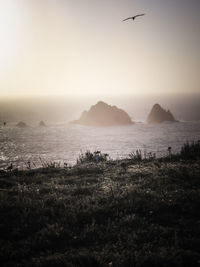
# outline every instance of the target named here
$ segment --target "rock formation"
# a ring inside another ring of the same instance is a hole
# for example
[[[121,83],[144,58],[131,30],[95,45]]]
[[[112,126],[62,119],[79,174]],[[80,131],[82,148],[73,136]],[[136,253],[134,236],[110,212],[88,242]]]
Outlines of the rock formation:
[[[39,124],[40,127],[45,127],[46,125],[44,121],[40,121]]]
[[[16,126],[19,127],[23,128],[27,127],[26,123],[25,123],[21,121],[19,123],[18,122]]]
[[[115,106],[111,106],[101,101],[100,100],[97,104],[92,106],[89,111],[84,111],[81,116],[80,119],[72,122],[73,123],[91,126],[105,126],[124,125],[133,124],[130,117],[124,110],[120,109]]]
[[[165,121],[169,121],[174,122],[176,121],[174,117],[170,111],[169,110],[167,111],[162,108],[159,104],[155,104],[152,108],[152,109],[149,115],[148,114],[147,122],[150,123],[161,123]]]

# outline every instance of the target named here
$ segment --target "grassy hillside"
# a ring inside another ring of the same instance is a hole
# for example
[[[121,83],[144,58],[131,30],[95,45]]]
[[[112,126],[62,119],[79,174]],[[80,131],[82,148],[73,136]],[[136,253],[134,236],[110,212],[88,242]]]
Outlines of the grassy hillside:
[[[138,266],[200,266],[200,159],[184,160],[177,159],[136,161],[132,160],[108,161],[97,163],[81,163],[71,168],[43,168],[35,170],[4,172],[0,173],[0,254],[2,266],[47,267],[80,266]]]

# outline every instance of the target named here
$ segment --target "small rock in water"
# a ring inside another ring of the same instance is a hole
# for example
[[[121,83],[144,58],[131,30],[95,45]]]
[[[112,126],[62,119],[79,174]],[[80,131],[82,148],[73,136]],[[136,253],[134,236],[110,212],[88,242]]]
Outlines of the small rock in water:
[[[39,126],[43,127],[46,126],[45,122],[44,121],[40,121],[39,124]]]
[[[23,128],[27,127],[27,124],[24,122],[21,121],[15,126]]]

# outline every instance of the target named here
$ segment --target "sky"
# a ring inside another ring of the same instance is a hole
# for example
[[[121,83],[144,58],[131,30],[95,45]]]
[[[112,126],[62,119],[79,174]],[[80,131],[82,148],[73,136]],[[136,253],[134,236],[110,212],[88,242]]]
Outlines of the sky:
[[[200,0],[83,0],[0,0],[0,97],[13,97],[51,95],[111,95],[164,93],[200,93]],[[121,22],[125,18],[142,13],[147,14],[132,21]]]

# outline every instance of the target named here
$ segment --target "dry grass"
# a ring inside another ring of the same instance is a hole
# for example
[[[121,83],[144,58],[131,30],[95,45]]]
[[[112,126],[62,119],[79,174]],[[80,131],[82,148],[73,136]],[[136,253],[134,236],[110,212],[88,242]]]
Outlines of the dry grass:
[[[1,216],[0,227],[1,238],[0,245],[0,253],[2,266],[46,267],[75,266],[178,266],[199,266],[200,256],[200,216],[199,212],[200,202],[200,161],[196,159],[188,161],[178,160],[158,160],[135,162],[130,160],[101,162],[97,164],[93,163],[83,163],[70,168],[44,168],[33,170],[0,173],[0,212]]]

